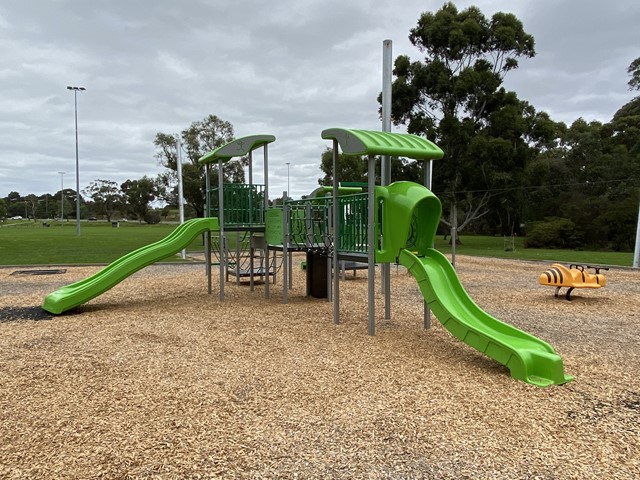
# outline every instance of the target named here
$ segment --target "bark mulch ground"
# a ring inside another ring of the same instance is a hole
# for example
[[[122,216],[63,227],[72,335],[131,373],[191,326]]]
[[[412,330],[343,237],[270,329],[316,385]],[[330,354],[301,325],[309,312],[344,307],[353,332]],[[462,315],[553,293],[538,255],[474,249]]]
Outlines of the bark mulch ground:
[[[401,268],[392,268],[392,320],[384,320],[383,296],[377,293],[377,336],[367,336],[366,271],[341,282],[341,325],[332,323],[332,305],[325,300],[305,297],[305,282],[296,257],[294,285],[289,304],[282,304],[280,277],[266,300],[262,284],[251,293],[247,285],[226,284],[226,302],[218,302],[216,271],[213,296],[207,295],[203,266],[154,266],[143,270],[71,314],[51,317],[37,310],[45,294],[97,271],[99,267],[75,267],[60,275],[10,275],[14,269],[0,269],[0,478],[179,478],[498,479],[640,479],[640,272],[616,268],[606,271],[608,286],[598,290],[575,290],[572,302],[554,298],[552,288],[537,285],[537,277],[549,264],[457,256],[459,275],[469,294],[488,313],[551,343],[564,360],[566,372],[577,377],[573,383],[541,389],[512,379],[505,368],[453,338],[434,318],[431,330],[422,329],[422,299],[415,281]]]

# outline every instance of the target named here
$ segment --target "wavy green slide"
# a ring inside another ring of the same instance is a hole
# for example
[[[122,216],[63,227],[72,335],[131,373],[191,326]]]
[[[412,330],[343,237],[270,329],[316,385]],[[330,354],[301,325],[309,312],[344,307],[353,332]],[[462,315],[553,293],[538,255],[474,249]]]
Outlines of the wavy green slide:
[[[449,260],[441,253],[434,249],[428,249],[423,256],[418,257],[407,250],[400,251],[399,261],[417,280],[425,300],[438,319],[448,331],[460,340],[509,368],[512,377],[534,385],[545,386],[569,382],[574,378],[564,374],[563,361],[549,344],[508,324],[502,322],[489,315],[474,303],[462,286]]]
[[[444,327],[457,338],[509,368],[512,377],[534,385],[543,386],[567,383],[574,378],[564,373],[562,359],[548,343],[501,321],[488,314],[474,303],[462,286],[456,272],[446,256],[432,248],[434,238],[441,212],[441,203],[435,195],[423,186],[410,182],[396,182],[386,187],[376,187],[377,200],[384,203],[386,211],[382,224],[386,247],[376,252],[376,261],[392,261],[396,258],[416,279],[424,299]]]
[[[190,220],[177,227],[173,232],[163,239],[138,249],[118,259],[97,273],[85,279],[61,288],[51,293],[45,297],[42,308],[50,313],[59,314],[78,306],[100,295],[142,268],[168,257],[186,247],[199,235],[207,231],[219,229],[218,218],[199,218]]]

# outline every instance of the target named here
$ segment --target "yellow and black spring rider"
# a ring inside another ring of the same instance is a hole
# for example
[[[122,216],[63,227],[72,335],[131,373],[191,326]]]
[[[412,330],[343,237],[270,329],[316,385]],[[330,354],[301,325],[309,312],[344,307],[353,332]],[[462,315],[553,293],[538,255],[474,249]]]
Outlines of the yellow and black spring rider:
[[[543,285],[556,287],[555,293],[555,297],[558,297],[561,288],[564,287],[568,288],[564,298],[570,301],[572,291],[576,288],[600,288],[606,286],[606,279],[604,275],[599,272],[602,270],[608,270],[607,267],[572,264],[568,268],[561,264],[553,264],[550,269],[542,273],[539,277],[539,283]],[[594,269],[595,273],[590,273],[585,269]]]

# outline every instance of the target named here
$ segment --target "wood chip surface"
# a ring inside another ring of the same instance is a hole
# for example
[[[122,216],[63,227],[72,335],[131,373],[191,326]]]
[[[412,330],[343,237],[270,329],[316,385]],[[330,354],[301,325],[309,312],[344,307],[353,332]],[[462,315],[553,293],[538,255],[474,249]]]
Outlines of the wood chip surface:
[[[455,339],[433,318],[431,330],[423,329],[423,303],[415,280],[401,267],[392,266],[392,319],[384,320],[384,298],[376,288],[377,336],[367,336],[367,273],[363,270],[341,282],[341,324],[334,325],[332,303],[305,296],[305,277],[298,264],[305,258],[297,255],[288,305],[283,304],[281,275],[265,300],[264,285],[226,283],[224,304],[218,300],[218,271],[213,272],[213,295],[208,295],[204,265],[156,265],[145,269],[70,314],[42,319],[33,315],[47,293],[99,271],[100,267],[69,267],[64,275],[10,276],[14,269],[0,268],[0,479],[90,478],[143,479],[223,478],[385,479],[640,479],[640,272],[616,267],[605,273],[608,285],[598,290],[575,290],[571,302],[553,297],[553,288],[540,286],[536,279],[550,264],[458,256],[457,267],[461,281],[474,301],[490,314],[551,343],[564,360],[566,372],[577,378],[567,385],[539,388],[512,379],[507,369]]]

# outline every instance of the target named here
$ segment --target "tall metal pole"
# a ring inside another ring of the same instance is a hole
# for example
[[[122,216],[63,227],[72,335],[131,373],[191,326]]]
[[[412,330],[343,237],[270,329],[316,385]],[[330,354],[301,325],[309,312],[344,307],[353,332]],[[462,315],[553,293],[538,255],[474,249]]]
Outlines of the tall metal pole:
[[[383,41],[383,65],[382,88],[382,132],[391,132],[391,108],[392,66],[392,41],[388,39]],[[384,263],[381,267],[381,281],[385,302],[385,319],[391,319],[390,276],[390,263]],[[390,184],[391,180],[391,161],[390,156],[386,155],[382,157],[381,168],[381,185],[386,186]],[[375,214],[370,210],[369,215]],[[368,194],[373,195],[373,191]],[[370,238],[370,242],[375,240]]]
[[[78,128],[77,105],[77,92],[87,90],[83,87],[67,86],[67,89],[74,92],[74,106],[75,128],[75,138],[76,182],[76,235],[80,237],[80,198],[79,165],[78,140]]]
[[[264,215],[266,216],[269,206],[269,199],[268,168],[268,144],[263,145],[263,158],[264,163],[263,167],[264,185]],[[269,285],[270,279],[270,261],[269,247],[265,232],[265,298],[269,298],[270,294],[270,289]],[[276,252],[274,250],[274,257],[276,256]],[[275,268],[274,270],[274,276],[275,274]]]
[[[290,186],[290,174],[289,176],[290,170],[290,162],[286,162],[287,168],[287,197],[289,198],[291,197]]]
[[[334,137],[333,141],[332,164],[333,181],[332,192],[332,208],[333,236],[333,245],[332,262],[330,270],[333,283],[333,304],[334,324],[340,324],[340,307],[339,303],[340,299],[339,290],[339,255],[338,257],[340,230],[340,223],[338,197],[338,193],[339,183],[337,177],[337,168],[339,149],[338,141]]]
[[[427,189],[432,190],[432,172],[433,160],[428,160],[423,163],[424,173],[423,171],[424,179],[424,184]],[[425,299],[423,303],[423,325],[425,329],[429,329],[431,326],[431,313],[429,307]],[[429,246],[433,248],[433,244]]]
[[[178,185],[178,197],[179,217],[180,225],[184,224],[184,211],[183,190],[182,167],[182,150],[180,136],[176,134],[176,154]],[[181,249],[181,259],[186,260],[186,249]],[[208,216],[209,212],[207,211],[205,216]]]
[[[219,231],[219,243],[220,247],[219,258],[219,278],[220,282],[219,297],[220,302],[224,301],[224,285],[226,272],[228,267],[227,263],[226,248],[226,240],[224,226],[225,226],[224,217],[224,198],[223,189],[224,185],[223,176],[223,166],[222,159],[218,158],[218,209]]]
[[[375,185],[375,157],[371,154],[368,158],[368,235],[367,233],[368,241],[368,334],[371,336],[375,335],[375,255],[376,239],[374,238],[376,217],[375,212],[375,196],[373,192]]]
[[[206,265],[205,269],[208,281],[208,294],[211,295],[212,291],[212,281],[211,258],[212,245],[211,241],[212,239],[211,230],[208,230],[205,239],[205,261]],[[205,217],[211,217],[211,199],[210,166],[208,162],[205,167],[205,189],[206,193],[205,204]],[[222,265],[221,262],[219,268],[222,269]]]
[[[61,175],[61,214],[60,219],[62,223],[64,220],[64,194],[63,192],[64,188],[64,184],[63,179],[66,172],[62,172],[60,171],[57,173]]]
[[[636,236],[635,250],[634,253],[633,268],[637,268],[636,269],[640,267],[640,203],[639,205],[638,218]]]

